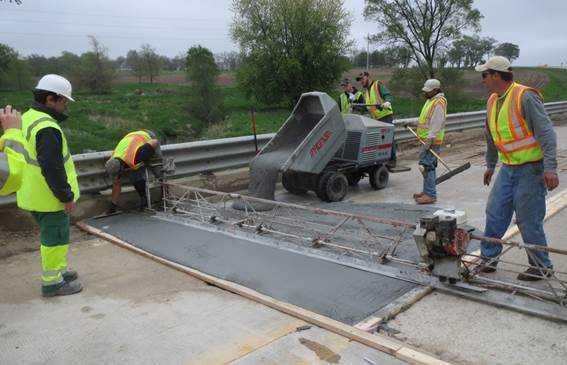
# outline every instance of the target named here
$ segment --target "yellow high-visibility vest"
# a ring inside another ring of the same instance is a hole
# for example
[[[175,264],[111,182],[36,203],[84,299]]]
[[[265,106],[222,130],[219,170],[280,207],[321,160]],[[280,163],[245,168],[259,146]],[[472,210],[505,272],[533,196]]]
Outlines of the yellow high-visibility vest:
[[[130,169],[137,170],[144,164],[142,163],[135,164],[135,158],[137,150],[146,143],[152,139],[152,137],[148,132],[143,130],[138,130],[140,131],[135,131],[128,134],[120,141],[113,152],[111,158],[118,158],[124,162]]]
[[[37,160],[36,139],[37,133],[45,128],[54,128],[60,132],[62,140],[62,158],[64,163],[64,167],[68,182],[74,195],[74,202],[79,199],[80,194],[77,177],[73,160],[69,150],[65,135],[57,122],[49,114],[33,109],[31,109],[22,115],[22,132],[26,141],[25,148],[27,152],[25,156],[27,164],[24,170],[23,182],[21,187],[17,193],[17,203],[20,208],[30,211],[43,212],[54,212],[64,210],[64,205],[52,192],[42,174],[41,169]]]
[[[344,114],[349,114],[353,112],[353,103],[344,92],[340,94],[339,101],[340,99],[341,113]],[[360,96],[362,96],[362,91],[358,91],[354,94],[355,100],[359,100]]]
[[[6,129],[0,140],[0,196],[8,195],[15,192],[21,187],[23,175],[26,163],[24,155],[25,155],[25,142],[20,129]]]
[[[516,83],[513,83],[504,95],[504,100],[498,111],[498,95],[494,92],[489,98],[487,104],[487,126],[498,152],[500,161],[508,165],[516,165],[543,160],[544,156],[542,149],[537,142],[522,113],[521,101],[523,93],[529,90],[534,91],[540,98],[543,103],[543,97],[538,90]]]
[[[436,108],[441,107],[444,113],[444,118],[446,122],[447,108],[447,99],[443,96],[434,96],[426,101],[422,109],[419,117],[419,121],[417,127],[417,133],[420,138],[424,141],[428,139],[429,135],[429,130],[431,126],[431,118]],[[438,145],[442,144],[444,138],[445,132],[445,121],[442,127],[436,137],[433,143]]]
[[[365,89],[365,103],[375,105],[385,103],[380,93],[379,88],[379,80],[374,80],[368,89]],[[393,114],[393,110],[385,108],[381,110],[374,106],[368,106],[367,108],[370,114],[373,119],[378,120],[386,116]]]

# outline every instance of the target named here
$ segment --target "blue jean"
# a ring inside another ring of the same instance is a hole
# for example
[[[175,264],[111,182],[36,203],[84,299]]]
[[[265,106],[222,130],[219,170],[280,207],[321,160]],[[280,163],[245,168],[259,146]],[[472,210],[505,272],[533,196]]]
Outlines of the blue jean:
[[[423,166],[424,170],[422,174],[423,176],[423,187],[422,192],[431,197],[436,198],[436,170],[438,163],[437,158],[431,153],[423,147],[422,147],[419,154],[419,165]],[[431,148],[434,152],[439,153],[440,151],[440,145],[432,145]]]
[[[486,215],[485,236],[496,238],[502,238],[509,226],[515,211],[517,224],[524,243],[547,246],[543,225],[546,209],[545,199],[547,192],[544,182],[543,169],[543,161],[516,166],[503,165],[500,169],[489,196],[486,208]],[[553,267],[547,252],[534,250],[530,252],[539,259],[537,261],[528,255],[529,265],[549,268]],[[502,245],[490,243],[482,241],[481,246],[481,255],[485,258],[490,258],[499,255],[502,251]]]

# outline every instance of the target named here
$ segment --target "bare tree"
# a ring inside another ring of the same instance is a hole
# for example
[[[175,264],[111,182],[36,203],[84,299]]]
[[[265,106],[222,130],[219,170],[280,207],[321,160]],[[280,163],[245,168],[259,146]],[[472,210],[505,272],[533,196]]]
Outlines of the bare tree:
[[[141,47],[140,56],[143,61],[145,72],[145,74],[149,77],[150,83],[153,83],[154,78],[159,74],[160,68],[160,56],[156,53],[154,48],[153,48],[148,44],[143,44]]]

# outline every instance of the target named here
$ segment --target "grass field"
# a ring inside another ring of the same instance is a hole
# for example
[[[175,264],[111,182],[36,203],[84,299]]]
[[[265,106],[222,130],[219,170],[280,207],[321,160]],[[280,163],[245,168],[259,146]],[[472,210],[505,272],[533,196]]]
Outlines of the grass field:
[[[168,77],[163,80],[168,83],[150,84],[140,84],[118,80],[109,94],[98,95],[78,92],[73,95],[78,102],[71,104],[70,117],[62,124],[68,139],[72,153],[113,149],[120,138],[130,131],[143,128],[157,131],[166,144],[196,140],[239,136],[251,134],[250,108],[256,108],[257,134],[275,132],[287,118],[291,110],[283,103],[279,105],[253,105],[229,80],[233,77],[229,75],[224,77],[223,85],[219,85],[224,96],[225,120],[209,127],[192,117],[187,105],[190,86],[180,78],[175,80]],[[567,70],[553,69],[519,69],[519,81],[543,88],[546,101],[567,100]],[[484,92],[478,85],[478,74],[468,73],[465,78],[470,85],[464,87],[465,92],[458,96],[449,94],[449,113],[480,110],[485,106]],[[400,118],[418,116],[423,103],[423,98],[396,97],[393,104],[396,117]],[[31,104],[31,92],[12,92],[0,91],[0,105],[12,104],[20,110],[26,110]],[[137,95],[136,89],[144,89],[144,95]],[[387,80],[387,74],[380,76]],[[338,92],[331,97],[338,97]]]

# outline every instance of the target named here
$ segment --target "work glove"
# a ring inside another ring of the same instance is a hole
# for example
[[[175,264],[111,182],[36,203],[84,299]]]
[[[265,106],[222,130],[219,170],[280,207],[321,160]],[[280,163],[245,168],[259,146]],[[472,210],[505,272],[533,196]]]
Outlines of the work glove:
[[[356,99],[355,95],[353,93],[349,93],[349,100],[352,102],[354,102]]]
[[[411,126],[414,124],[408,121],[399,121],[401,122],[395,121],[394,124],[402,128],[407,128],[405,127]]]
[[[391,103],[387,101],[383,103],[381,107],[383,108],[381,109],[391,109],[392,107],[391,108]]]

